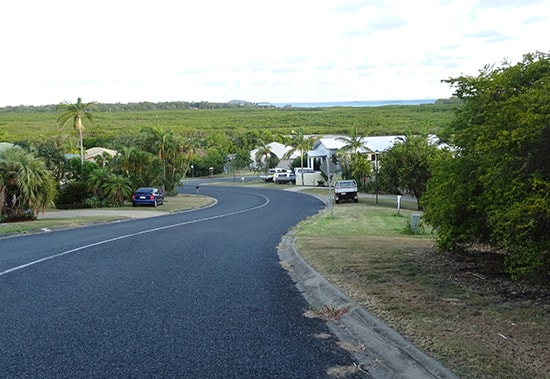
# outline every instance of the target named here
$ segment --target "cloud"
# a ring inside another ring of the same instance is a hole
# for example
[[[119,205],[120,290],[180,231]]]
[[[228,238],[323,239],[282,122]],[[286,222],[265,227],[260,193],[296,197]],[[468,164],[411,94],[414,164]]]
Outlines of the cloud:
[[[485,64],[500,63],[505,57],[516,61],[528,52],[548,50],[547,25],[549,17],[548,0],[427,0],[420,2],[405,0],[300,0],[281,0],[277,3],[265,3],[254,0],[206,0],[198,2],[171,0],[156,3],[144,0],[96,0],[93,6],[68,0],[56,0],[56,8],[42,0],[27,0],[23,2],[7,1],[3,8],[7,16],[0,25],[0,34],[5,36],[2,46],[3,59],[0,74],[0,106],[24,104],[49,104],[79,96],[86,99],[118,102],[180,100],[226,101],[235,98],[261,99],[270,102],[358,100],[416,97],[444,97],[451,92],[438,80],[464,73],[475,75]],[[73,17],[75,13],[86,17]]]
[[[405,27],[408,23],[408,20],[402,17],[390,14],[386,14],[378,17],[374,17],[370,20],[362,27],[353,29],[347,32],[342,35],[344,37],[354,38],[361,37],[367,37],[372,35],[372,34]]]
[[[474,7],[485,8],[509,8],[526,7],[532,5],[543,3],[546,0],[478,0]]]
[[[494,30],[482,30],[477,32],[466,34],[465,33],[465,37],[471,38],[482,39],[486,42],[491,43],[500,42],[512,39],[513,38],[507,35],[506,35]]]

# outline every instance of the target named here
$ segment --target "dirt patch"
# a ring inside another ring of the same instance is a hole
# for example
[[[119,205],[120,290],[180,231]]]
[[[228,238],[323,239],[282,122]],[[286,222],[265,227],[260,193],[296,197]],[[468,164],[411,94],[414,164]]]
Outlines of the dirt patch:
[[[328,279],[361,305],[463,378],[547,378],[550,367],[550,288],[512,281],[505,271],[503,256],[479,251],[458,255],[437,252],[430,241],[406,237],[392,238],[365,236],[344,236],[316,237],[300,236],[297,240],[297,248],[307,261]]]

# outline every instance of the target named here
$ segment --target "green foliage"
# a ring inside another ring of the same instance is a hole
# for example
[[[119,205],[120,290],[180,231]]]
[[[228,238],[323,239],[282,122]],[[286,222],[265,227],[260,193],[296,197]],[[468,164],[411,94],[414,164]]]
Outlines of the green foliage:
[[[426,184],[431,176],[431,165],[441,159],[445,151],[438,149],[438,141],[434,141],[425,133],[414,135],[408,132],[407,136],[380,155],[380,183],[382,188],[389,193],[404,194],[412,194],[419,200],[423,195],[426,189]]]
[[[284,157],[286,159],[290,158],[294,153],[299,153],[300,163],[299,167],[303,169],[305,167],[304,164],[305,155],[307,151],[311,149],[314,143],[314,139],[305,135],[304,127],[301,127],[296,130],[292,130],[290,136],[285,142],[290,148],[287,152]]]
[[[195,167],[194,170],[196,176],[207,176],[211,174],[210,167],[213,171],[212,174],[219,174],[223,172],[226,161],[226,157],[216,148],[212,147],[212,148],[207,149],[204,155],[200,156],[193,161]]]
[[[346,134],[352,125],[360,126],[368,135],[402,134],[404,130],[410,129],[417,134],[426,125],[430,125],[430,133],[438,134],[442,127],[448,126],[454,117],[454,112],[461,104],[432,104],[371,107],[290,108],[222,108],[194,110],[187,108],[173,108],[160,106],[153,109],[126,107],[120,103],[118,107],[95,104],[89,108],[94,112],[94,127],[86,130],[85,147],[101,146],[109,147],[107,143],[111,141],[137,135],[145,128],[156,125],[179,136],[201,139],[213,133],[223,133],[249,150],[255,148],[258,138],[271,142],[278,135],[287,135],[301,127],[307,135],[332,134]],[[39,110],[35,107],[14,107],[0,108],[0,127],[6,134],[9,142],[26,140],[35,142],[38,138],[59,135],[56,107],[52,106]]]
[[[255,156],[255,160],[256,166],[266,173],[269,169],[277,166],[279,162],[277,155],[272,151],[268,143],[260,139],[257,143],[257,150]]]
[[[239,170],[249,168],[249,167],[253,162],[251,158],[250,159],[250,154],[249,150],[245,149],[238,149],[235,154],[234,158],[231,164],[233,168]]]
[[[57,193],[57,197],[55,199],[55,204],[56,208],[61,209],[68,209],[87,208],[86,199],[90,198],[95,196],[89,191],[89,187],[84,181],[78,180],[69,182],[60,188]]]
[[[75,104],[71,104],[66,102],[58,105],[59,114],[57,120],[59,127],[62,127],[68,124],[72,124],[73,128],[79,133],[79,141],[81,164],[83,164],[84,160],[83,131],[84,127],[82,123],[83,117],[93,123],[93,117],[90,108],[96,103],[92,102],[88,103],[82,103],[80,96]]]
[[[48,170],[44,161],[18,147],[13,147],[0,152],[0,199],[1,209],[0,213],[7,219],[19,219],[25,215],[31,215],[31,219],[40,211],[53,204],[53,200],[55,196],[55,182],[52,173]]]
[[[372,167],[367,158],[359,152],[360,149],[363,145],[365,137],[359,132],[357,127],[355,126],[350,129],[349,137],[342,137],[338,139],[345,144],[338,153],[338,158],[342,172],[342,177],[345,179],[354,179],[358,184],[361,190],[366,190],[368,177],[371,175]]]
[[[456,249],[477,243],[486,243],[508,253],[507,263],[512,276],[536,275],[548,281],[550,277],[550,202],[548,198],[550,175],[550,55],[543,53],[526,54],[522,61],[513,66],[505,62],[501,68],[486,66],[477,77],[462,76],[447,81],[456,87],[456,95],[465,101],[448,133],[458,148],[455,159],[444,160],[428,184],[425,218],[438,230],[440,246]]]
[[[124,201],[130,199],[133,189],[129,179],[123,176],[110,173],[103,184],[102,189],[105,195],[109,202],[115,206],[120,206],[124,205]]]
[[[119,205],[115,205],[108,199],[101,199],[97,196],[93,196],[88,198],[84,199],[83,203],[84,207],[89,208],[101,208],[118,206]]]

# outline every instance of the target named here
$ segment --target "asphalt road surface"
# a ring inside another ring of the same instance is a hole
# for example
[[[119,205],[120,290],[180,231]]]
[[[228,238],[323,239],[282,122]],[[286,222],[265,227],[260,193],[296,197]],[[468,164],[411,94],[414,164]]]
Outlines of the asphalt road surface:
[[[292,280],[279,264],[277,248],[282,236],[294,225],[323,207],[322,202],[310,196],[288,191],[208,186],[201,186],[200,193],[219,199],[216,206],[192,212],[10,238],[0,239],[0,378],[77,378],[324,378],[331,368],[353,365],[354,359],[347,350],[342,349],[324,321],[303,316],[308,306]],[[363,372],[350,377],[368,377]]]

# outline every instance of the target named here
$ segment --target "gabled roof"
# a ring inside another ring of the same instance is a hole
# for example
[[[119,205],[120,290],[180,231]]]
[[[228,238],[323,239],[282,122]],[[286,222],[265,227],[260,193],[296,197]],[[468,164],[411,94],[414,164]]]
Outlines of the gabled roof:
[[[350,138],[346,136],[327,136],[322,138],[321,138],[314,144],[313,149],[308,152],[308,157],[321,157],[334,154],[338,150],[346,146],[345,139]],[[404,137],[402,136],[393,135],[391,136],[382,136],[364,137],[362,141],[363,145],[358,151],[362,153],[373,153],[377,151],[381,152],[386,150],[395,144],[399,137]]]
[[[86,150],[85,153],[85,159],[88,160],[93,159],[95,156],[102,155],[105,153],[109,154],[112,157],[119,153],[117,151],[105,148],[97,147],[93,147],[91,148]]]
[[[398,135],[394,135],[390,136],[382,136],[364,137],[364,146],[368,152],[375,152],[377,151],[382,152],[392,147],[395,143],[399,141],[399,138],[403,138],[406,136]]]

